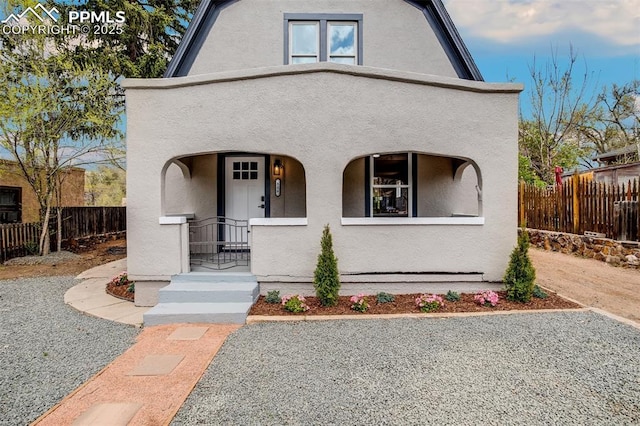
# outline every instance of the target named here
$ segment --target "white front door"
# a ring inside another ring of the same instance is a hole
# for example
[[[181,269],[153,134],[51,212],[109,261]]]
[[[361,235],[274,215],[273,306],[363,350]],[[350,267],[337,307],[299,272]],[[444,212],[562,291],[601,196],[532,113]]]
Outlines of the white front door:
[[[249,156],[244,157],[226,157],[225,162],[225,217],[238,220],[247,220],[251,218],[263,218],[265,214],[265,161],[264,157]],[[246,232],[248,228],[244,228],[243,240],[248,241],[250,246],[250,239]],[[232,236],[227,231],[225,239],[228,242],[232,241]]]

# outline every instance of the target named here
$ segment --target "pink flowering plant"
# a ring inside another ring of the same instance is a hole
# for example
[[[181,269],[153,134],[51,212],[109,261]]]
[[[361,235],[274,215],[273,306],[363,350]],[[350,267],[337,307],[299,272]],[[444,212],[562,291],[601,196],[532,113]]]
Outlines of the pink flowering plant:
[[[494,307],[498,304],[499,298],[498,294],[494,292],[489,290],[485,290],[485,291],[477,293],[474,297],[475,302],[480,305],[483,306],[489,305]]]
[[[365,300],[365,295],[361,293],[362,294],[355,295],[350,298],[350,302],[352,303],[351,308],[353,310],[361,312],[366,312],[369,307],[369,303]]]
[[[295,313],[300,313],[309,310],[309,306],[305,303],[306,301],[304,297],[300,295],[287,295],[283,297],[281,302],[285,310]]]
[[[417,298],[415,300],[416,305],[421,311],[426,313],[435,311],[439,309],[444,306],[443,298],[435,294],[430,295],[426,294],[422,294]]]
[[[125,271],[112,278],[109,284],[116,285],[116,286],[127,285],[131,283],[128,278],[128,275],[126,271]]]

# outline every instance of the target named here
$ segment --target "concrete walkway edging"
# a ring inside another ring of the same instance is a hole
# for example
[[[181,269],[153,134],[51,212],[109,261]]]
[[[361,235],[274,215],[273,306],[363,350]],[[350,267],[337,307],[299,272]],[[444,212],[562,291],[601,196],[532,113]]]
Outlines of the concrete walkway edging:
[[[141,327],[143,323],[143,314],[151,308],[147,307],[138,307],[132,302],[114,297],[106,293],[105,288],[108,282],[115,276],[127,269],[127,259],[125,258],[97,266],[81,273],[75,278],[83,281],[68,290],[64,296],[64,302],[75,309],[89,315],[125,324]]]

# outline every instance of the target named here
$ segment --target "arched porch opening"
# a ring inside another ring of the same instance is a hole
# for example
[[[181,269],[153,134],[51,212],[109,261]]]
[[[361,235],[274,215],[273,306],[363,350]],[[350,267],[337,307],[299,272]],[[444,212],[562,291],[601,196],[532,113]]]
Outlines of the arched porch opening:
[[[249,267],[251,245],[250,220],[268,218],[306,217],[306,183],[304,167],[301,162],[290,156],[270,153],[252,153],[227,151],[192,154],[169,159],[162,170],[161,216],[184,218],[189,227],[188,242],[191,267],[205,267],[213,269],[226,269],[239,266]],[[181,219],[166,221],[171,224]]]
[[[479,168],[475,162],[470,159],[417,152],[389,152],[387,153],[374,153],[358,157],[349,162],[343,171],[342,216],[346,218],[383,217],[473,217],[482,216],[482,200],[481,195],[482,181]]]

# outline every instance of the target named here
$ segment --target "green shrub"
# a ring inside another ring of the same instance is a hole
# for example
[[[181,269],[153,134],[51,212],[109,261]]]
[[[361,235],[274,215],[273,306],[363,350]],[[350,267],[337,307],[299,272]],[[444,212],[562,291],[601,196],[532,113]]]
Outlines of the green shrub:
[[[506,289],[508,300],[522,302],[524,303],[530,301],[534,289],[535,281],[535,270],[528,255],[529,243],[528,235],[525,229],[522,229],[518,237],[518,244],[512,251],[509,264],[504,276],[504,282]]]
[[[324,228],[321,240],[321,253],[319,254],[316,268],[314,272],[314,287],[316,291],[316,295],[323,306],[334,306],[337,304],[340,285],[337,259],[334,254],[332,244],[332,238],[328,223]]]
[[[309,310],[309,306],[307,305],[304,297],[300,295],[288,295],[283,297],[281,303],[284,307],[285,310],[295,313],[300,313]]]
[[[542,299],[546,299],[548,296],[548,294],[541,288],[537,285],[535,285],[532,294],[532,296],[536,298]]]
[[[394,295],[387,293],[384,292],[380,292],[376,294],[376,300],[378,304],[380,304],[394,302],[395,298]]]
[[[456,302],[460,300],[460,296],[459,293],[449,290],[445,296],[445,299],[450,302]]]
[[[127,288],[127,292],[134,293],[135,293],[135,282],[131,282]]]
[[[27,255],[35,255],[39,254],[39,244],[36,242],[31,241],[24,244],[24,245]]]
[[[277,304],[281,303],[281,300],[280,293],[278,290],[268,291],[264,301],[267,303],[273,304]]]

